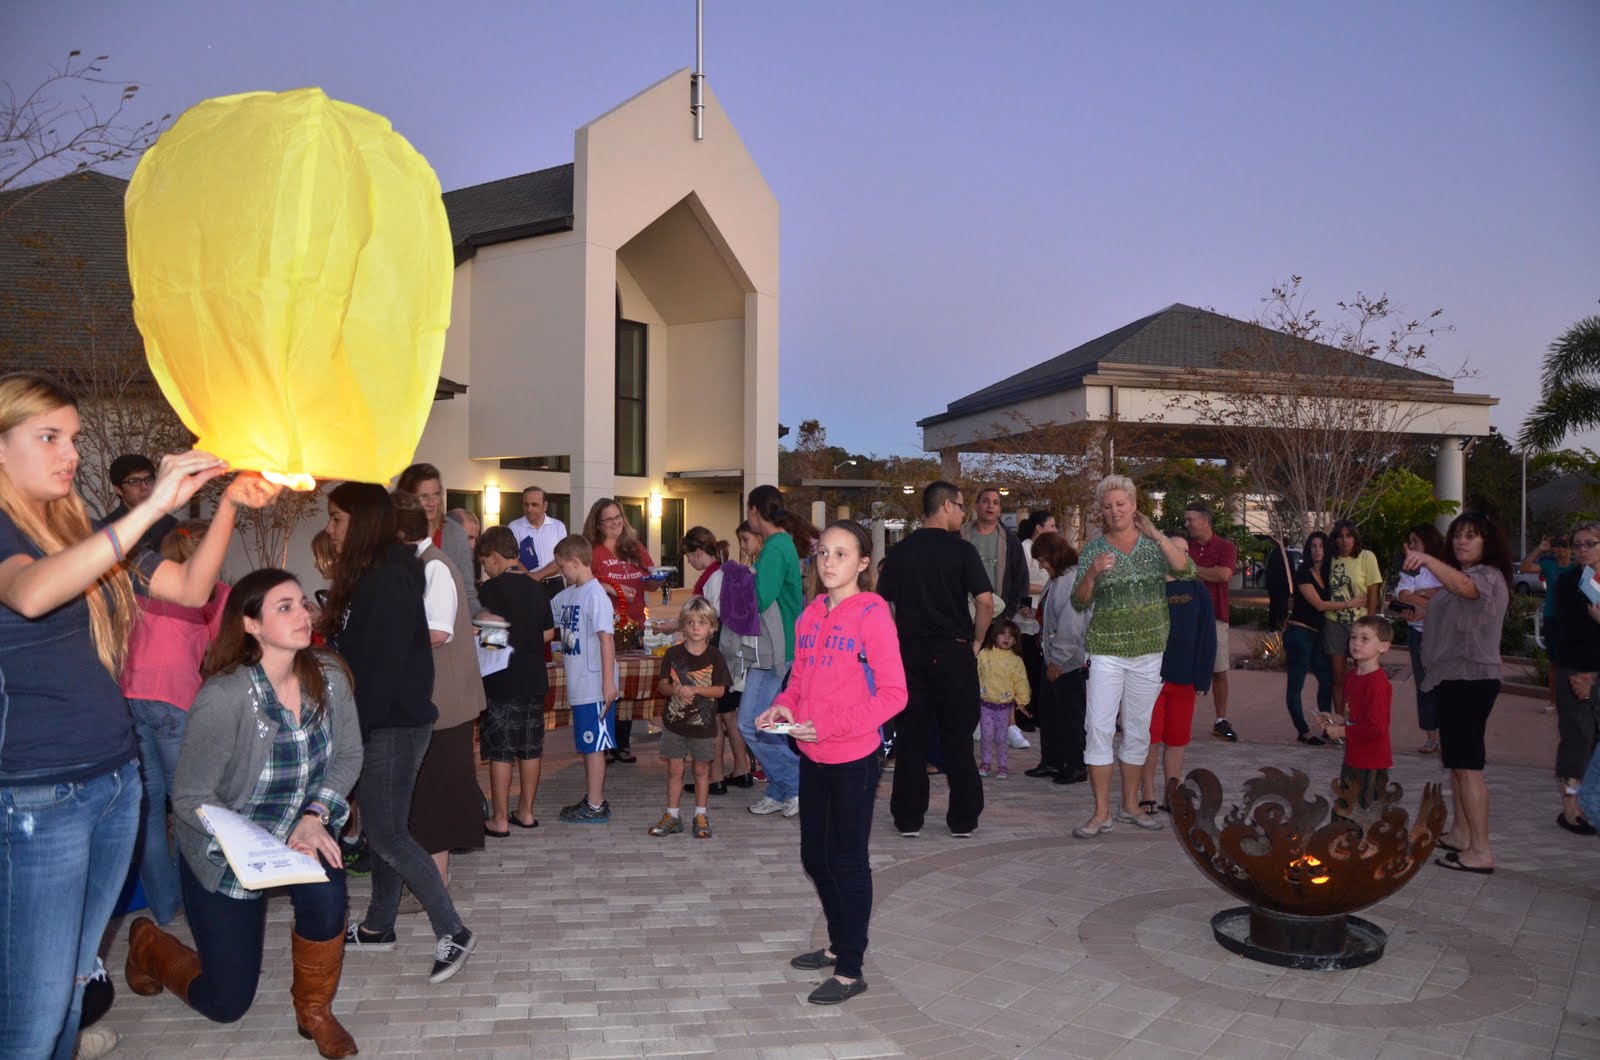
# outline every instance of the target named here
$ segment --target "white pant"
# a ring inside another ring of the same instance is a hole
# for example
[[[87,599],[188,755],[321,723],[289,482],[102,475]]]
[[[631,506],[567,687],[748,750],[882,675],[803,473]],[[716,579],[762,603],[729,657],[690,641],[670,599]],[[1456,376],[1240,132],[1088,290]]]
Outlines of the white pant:
[[[1142,766],[1148,754],[1153,708],[1162,687],[1160,674],[1162,652],[1133,657],[1091,656],[1087,685],[1086,742],[1084,761],[1087,765],[1110,765],[1114,761],[1113,744],[1119,711],[1121,715],[1123,737],[1119,756],[1122,762]]]

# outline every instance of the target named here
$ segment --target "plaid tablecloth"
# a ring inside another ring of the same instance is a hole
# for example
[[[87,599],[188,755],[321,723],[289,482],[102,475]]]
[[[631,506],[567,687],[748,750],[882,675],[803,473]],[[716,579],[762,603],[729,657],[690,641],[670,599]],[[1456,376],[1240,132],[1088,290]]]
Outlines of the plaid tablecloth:
[[[655,686],[659,676],[661,660],[653,655],[629,653],[617,656],[620,675],[620,700],[617,710],[617,720],[629,720],[659,717],[664,701],[656,692]],[[546,698],[546,728],[570,725],[570,706],[566,698],[566,681],[563,665],[559,658],[547,664],[549,688]]]

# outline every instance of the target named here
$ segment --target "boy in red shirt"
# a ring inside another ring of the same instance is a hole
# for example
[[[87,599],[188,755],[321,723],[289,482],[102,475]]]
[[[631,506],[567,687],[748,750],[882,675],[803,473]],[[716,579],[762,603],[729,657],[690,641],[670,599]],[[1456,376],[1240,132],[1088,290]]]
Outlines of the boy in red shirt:
[[[1392,644],[1393,628],[1389,621],[1369,614],[1356,620],[1352,626],[1348,651],[1355,665],[1346,682],[1347,714],[1342,724],[1332,715],[1322,715],[1322,726],[1326,737],[1345,740],[1345,753],[1340,775],[1340,784],[1346,799],[1354,799],[1363,808],[1375,802],[1388,789],[1388,771],[1392,766],[1390,731],[1392,685],[1378,662]]]

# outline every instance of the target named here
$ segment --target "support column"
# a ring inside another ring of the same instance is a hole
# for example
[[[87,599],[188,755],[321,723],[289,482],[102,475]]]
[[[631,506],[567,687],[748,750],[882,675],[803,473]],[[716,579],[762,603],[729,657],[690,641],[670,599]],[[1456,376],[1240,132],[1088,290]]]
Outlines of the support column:
[[[959,484],[961,475],[960,458],[959,450],[952,448],[940,450],[941,466],[941,477],[947,481]]]
[[[1456,501],[1458,512],[1464,500],[1465,454],[1463,446],[1464,439],[1453,435],[1445,435],[1440,438],[1436,460],[1434,495],[1440,501]],[[1454,515],[1442,515],[1435,521],[1442,533],[1447,528]]]
[[[886,553],[886,529],[884,521],[881,517],[874,517],[871,521],[870,527],[872,550],[872,568],[875,576],[878,564],[883,558]]]
[[[828,521],[827,514],[827,506],[825,501],[819,500],[812,502],[810,519],[812,524],[820,528],[826,526]]]

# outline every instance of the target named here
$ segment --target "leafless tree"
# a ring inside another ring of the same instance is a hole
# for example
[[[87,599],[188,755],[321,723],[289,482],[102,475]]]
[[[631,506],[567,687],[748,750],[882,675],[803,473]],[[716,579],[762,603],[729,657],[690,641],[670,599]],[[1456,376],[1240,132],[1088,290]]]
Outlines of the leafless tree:
[[[300,524],[320,513],[324,483],[318,483],[316,489],[308,491],[282,490],[271,504],[257,510],[247,509],[240,511],[238,537],[252,568],[286,567],[290,540]]]
[[[1250,339],[1223,353],[1219,367],[1198,390],[1193,376],[1171,380],[1170,411],[1224,429],[1216,432],[1217,444],[1251,490],[1274,498],[1270,518],[1274,534],[1297,537],[1312,520],[1365,517],[1372,502],[1368,481],[1405,455],[1412,443],[1408,430],[1435,409],[1464,371],[1446,378],[1428,372],[1430,339],[1451,327],[1440,322],[1442,309],[1412,318],[1386,296],[1361,295],[1336,303],[1338,316],[1328,320],[1307,303],[1299,275],[1263,298],[1263,311],[1250,327]]]
[[[10,81],[0,82],[0,192],[26,186],[38,186],[55,179],[94,168],[103,169],[137,157],[154,141],[171,114],[139,123],[129,113],[140,86],[107,79],[102,65],[110,56],[101,55],[89,60],[73,49],[60,67],[52,67],[48,77],[21,95]],[[0,221],[24,199],[18,196],[0,209]]]

